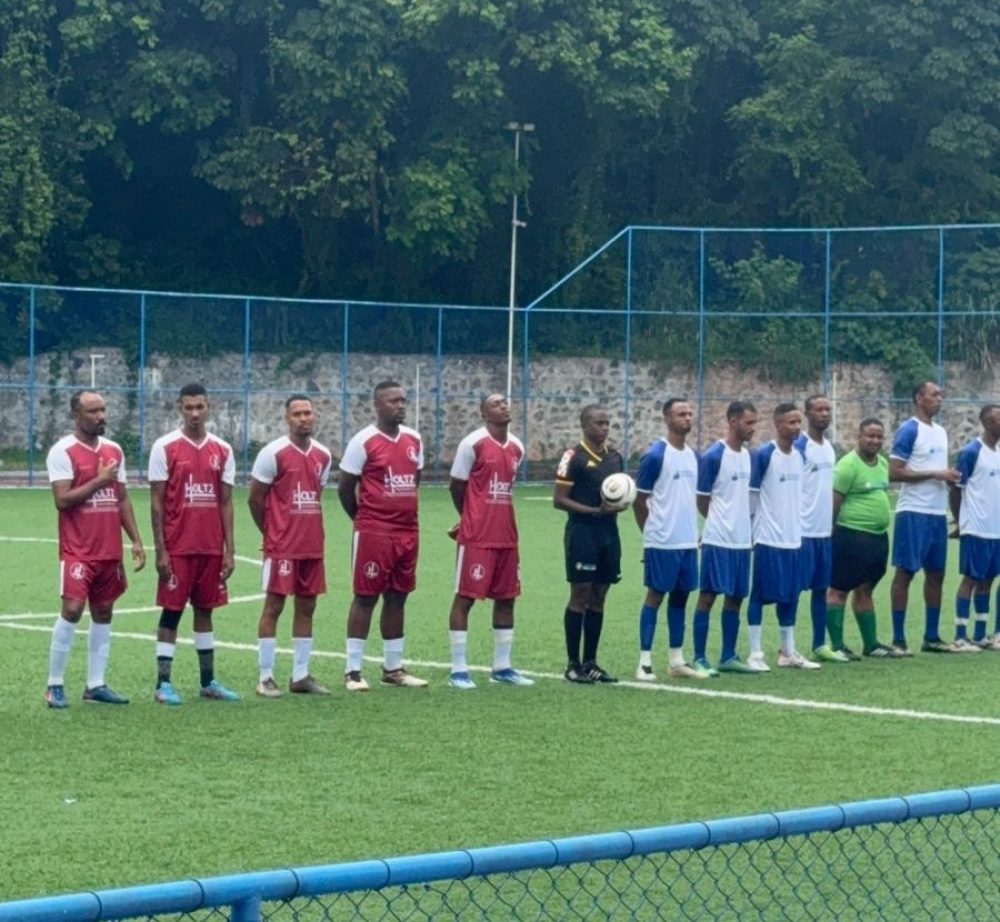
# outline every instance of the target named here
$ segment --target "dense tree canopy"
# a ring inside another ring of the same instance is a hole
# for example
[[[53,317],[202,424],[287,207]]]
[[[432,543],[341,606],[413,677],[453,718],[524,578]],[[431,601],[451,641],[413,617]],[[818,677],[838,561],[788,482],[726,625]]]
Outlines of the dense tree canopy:
[[[20,0],[0,0],[0,279],[376,299],[504,302],[510,192],[523,192],[529,226],[523,241],[522,290],[534,293],[626,223],[872,225],[1000,218],[1000,8],[994,0],[847,0],[833,5],[797,0]],[[506,123],[513,119],[537,124],[516,176]]]

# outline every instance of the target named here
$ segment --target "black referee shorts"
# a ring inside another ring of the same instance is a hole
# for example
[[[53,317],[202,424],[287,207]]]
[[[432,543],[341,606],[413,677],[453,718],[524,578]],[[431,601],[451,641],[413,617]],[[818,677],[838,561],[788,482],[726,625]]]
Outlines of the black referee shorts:
[[[613,520],[609,523],[587,524],[567,522],[564,539],[567,581],[573,583],[595,583],[605,585],[619,582],[621,575],[621,546],[617,525]]]
[[[832,568],[830,586],[841,592],[849,592],[863,584],[869,583],[874,587],[886,573],[889,551],[888,533],[878,534],[837,526],[832,534]]]

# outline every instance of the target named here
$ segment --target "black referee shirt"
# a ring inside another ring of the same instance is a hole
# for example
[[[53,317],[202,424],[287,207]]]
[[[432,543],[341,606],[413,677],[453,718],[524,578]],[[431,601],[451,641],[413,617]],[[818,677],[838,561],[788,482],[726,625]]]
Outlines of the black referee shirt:
[[[569,498],[586,506],[597,507],[601,505],[600,487],[607,476],[624,470],[623,458],[617,450],[606,448],[603,453],[599,453],[582,441],[564,454],[557,469],[556,478],[557,483],[570,484]],[[569,512],[569,522],[599,526],[615,521],[613,517],[580,515]]]

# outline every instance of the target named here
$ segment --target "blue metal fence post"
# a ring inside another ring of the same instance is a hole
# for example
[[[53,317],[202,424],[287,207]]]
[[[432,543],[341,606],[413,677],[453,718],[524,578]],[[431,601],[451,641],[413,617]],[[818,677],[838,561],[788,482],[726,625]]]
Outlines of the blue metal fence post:
[[[231,909],[230,917],[230,922],[261,922],[262,917],[261,910],[262,901],[259,896],[255,895],[233,903]]]
[[[624,400],[625,414],[623,437],[623,455],[627,470],[630,457],[631,420],[630,416],[631,408],[632,373],[631,358],[632,324],[632,267],[633,245],[633,229],[629,227],[627,237],[627,261],[626,284],[625,355],[625,395]]]
[[[350,303],[344,303],[341,366],[341,455],[346,447],[348,440],[348,431],[349,395],[348,387],[349,375],[349,329]]]
[[[243,460],[243,484],[247,483],[249,478],[250,464],[250,431],[249,427],[250,413],[251,368],[250,363],[251,339],[251,298],[246,298],[244,304],[244,344],[243,367],[244,396],[243,403],[243,448],[242,452]]]
[[[945,246],[944,242],[945,232],[944,227],[938,227],[938,280],[937,303],[937,353],[936,360],[937,366],[936,373],[938,386],[943,386],[944,382],[943,365],[944,310],[945,283],[944,279],[945,265]]]
[[[144,291],[140,296],[139,310],[140,314],[139,337],[139,375],[137,384],[138,396],[138,445],[139,457],[137,461],[139,482],[144,481],[146,474],[146,467],[143,462],[145,457],[145,426],[146,416],[145,393],[146,365],[146,295]]]
[[[443,346],[443,308],[439,305],[438,310],[435,367],[436,387],[435,410],[435,476],[437,480],[441,481],[441,469],[442,465],[441,446],[443,433],[442,406],[443,362],[442,354]]]
[[[698,346],[696,379],[697,399],[697,421],[696,438],[699,449],[702,445],[702,422],[704,411],[705,344],[705,293],[706,281],[705,274],[706,252],[706,231],[702,228],[698,231],[699,243],[699,267]]]
[[[530,309],[524,309],[523,314],[523,338],[522,393],[522,424],[523,442],[525,447],[524,470],[524,479],[530,483],[530,468],[528,464],[530,417],[529,413],[530,393],[530,364],[529,349]]]
[[[27,455],[28,473],[28,486],[34,485],[34,451],[36,422],[35,415],[36,384],[35,349],[36,299],[36,289],[33,285],[29,291],[29,344],[28,367],[29,376],[28,387]]]
[[[825,234],[824,287],[824,333],[822,389],[825,394],[829,391],[830,381],[830,338],[831,316],[831,243],[832,235],[828,229]]]

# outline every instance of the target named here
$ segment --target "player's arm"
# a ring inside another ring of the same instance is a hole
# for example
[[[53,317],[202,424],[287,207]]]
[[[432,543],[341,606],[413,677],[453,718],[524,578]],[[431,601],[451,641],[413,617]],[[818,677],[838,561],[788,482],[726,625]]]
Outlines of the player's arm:
[[[135,571],[137,572],[143,569],[146,561],[146,556],[141,537],[136,521],[133,507],[124,483],[119,483],[119,511],[121,524],[131,542],[131,555]]]
[[[259,531],[264,535],[265,527],[265,517],[266,499],[270,489],[270,484],[264,483],[252,477],[248,499],[248,505],[251,517]]]
[[[616,515],[620,510],[607,509],[603,501],[600,506],[589,506],[571,498],[569,494],[574,485],[572,482],[556,481],[553,496],[553,505],[558,509],[584,516],[598,517],[606,515]]]
[[[642,492],[637,492],[635,500],[632,507],[635,520],[640,531],[643,531],[649,514],[648,502],[649,494]]]
[[[709,511],[711,499],[711,494],[696,493],[696,504],[698,512],[702,518],[707,518]]]
[[[154,545],[156,570],[161,579],[169,580],[172,574],[172,568],[170,558],[165,546],[164,527],[164,500],[166,488],[166,481],[150,481],[150,503],[151,523]]]
[[[94,493],[118,480],[118,465],[117,461],[106,462],[99,459],[96,476],[92,480],[73,488],[71,479],[53,481],[51,485],[56,508],[60,510],[66,510],[82,504],[89,500]]]
[[[464,501],[469,481],[452,476],[449,482],[449,492],[454,506],[459,514],[462,514],[464,506]]]
[[[341,467],[338,485],[338,496],[341,506],[352,521],[354,520],[358,511],[357,486],[360,480],[359,476],[345,471]]]
[[[220,510],[224,544],[222,565],[220,576],[223,581],[227,580],[235,568],[234,509],[232,499],[232,485],[223,482],[220,487]]]
[[[961,478],[960,472],[956,469],[952,468],[924,471],[915,471],[906,467],[906,462],[899,458],[890,457],[889,464],[889,478],[891,482],[912,483],[934,480],[949,483],[957,483]]]

